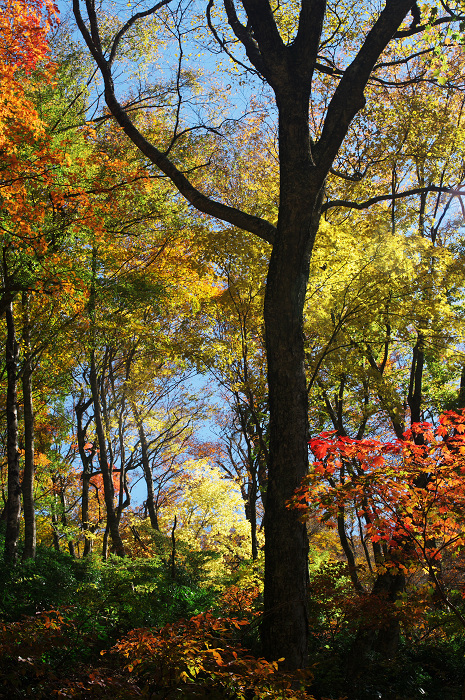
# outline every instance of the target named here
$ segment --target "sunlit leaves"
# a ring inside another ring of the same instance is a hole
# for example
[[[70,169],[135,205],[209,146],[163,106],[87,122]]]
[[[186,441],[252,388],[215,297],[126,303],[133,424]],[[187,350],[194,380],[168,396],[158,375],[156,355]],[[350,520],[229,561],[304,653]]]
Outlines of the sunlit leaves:
[[[320,517],[335,519],[341,508],[352,508],[365,523],[366,535],[373,544],[384,542],[391,550],[391,555],[385,559],[382,566],[406,572],[419,566],[424,568],[438,586],[435,577],[436,568],[447,552],[457,554],[464,545],[465,502],[464,415],[448,412],[441,416],[439,426],[435,429],[429,424],[415,424],[404,434],[404,440],[388,443],[373,439],[356,440],[338,437],[335,432],[322,434],[310,441],[310,449],[315,458],[307,481],[297,492],[291,506],[305,513],[318,513]]]

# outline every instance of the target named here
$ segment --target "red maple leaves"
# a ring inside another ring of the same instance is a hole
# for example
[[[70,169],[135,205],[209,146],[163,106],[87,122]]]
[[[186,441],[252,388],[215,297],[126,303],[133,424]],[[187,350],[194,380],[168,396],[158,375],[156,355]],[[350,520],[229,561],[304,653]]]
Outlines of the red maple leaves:
[[[363,524],[365,535],[372,543],[383,542],[390,548],[397,551],[395,566],[405,570],[411,564],[431,570],[442,557],[446,550],[458,551],[465,543],[465,414],[449,411],[442,415],[436,428],[428,423],[415,424],[405,433],[403,441],[385,442],[374,439],[357,440],[338,436],[335,431],[323,433],[310,441],[309,446],[314,458],[310,473],[296,493],[289,506],[301,510],[304,518],[310,514],[319,516],[326,521],[336,520],[341,512],[350,513]]]

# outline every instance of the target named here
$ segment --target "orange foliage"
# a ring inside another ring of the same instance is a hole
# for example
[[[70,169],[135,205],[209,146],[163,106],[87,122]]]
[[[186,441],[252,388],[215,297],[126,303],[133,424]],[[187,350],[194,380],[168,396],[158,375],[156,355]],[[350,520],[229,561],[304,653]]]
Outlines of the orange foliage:
[[[235,633],[248,622],[237,618],[215,618],[207,611],[188,620],[182,620],[167,625],[160,630],[138,629],[132,630],[114,646],[111,652],[125,659],[126,669],[144,680],[151,692],[180,688],[180,693],[172,697],[188,697],[195,687],[209,688],[211,692],[222,692],[225,698],[234,692],[234,697],[243,698],[253,690],[256,699],[268,697],[313,700],[305,690],[295,690],[296,677],[280,672],[276,661],[270,662],[253,656],[234,639]],[[303,671],[300,680],[305,681],[312,677]]]
[[[254,617],[260,614],[256,609],[256,602],[260,595],[260,588],[257,586],[253,586],[242,588],[236,585],[231,585],[223,591],[221,598],[221,607],[225,615],[229,617],[234,616],[250,616]]]
[[[57,20],[58,8],[51,0],[3,0],[0,4],[0,69],[2,76],[7,73],[11,76],[18,70],[29,72],[36,68],[37,64],[45,57],[48,49],[46,37],[50,29]]]
[[[215,618],[208,612],[166,626],[159,630],[134,629],[114,645],[109,654],[103,651],[103,664],[96,666],[77,662],[72,670],[67,664],[62,672],[52,669],[47,658],[49,653],[73,653],[75,646],[94,645],[97,640],[73,615],[73,609],[42,612],[14,623],[0,623],[0,674],[4,683],[4,690],[14,696],[19,682],[25,687],[34,687],[34,696],[40,698],[104,698],[109,696],[121,700],[137,697],[167,698],[214,697],[243,699],[247,697],[301,700],[315,700],[304,688],[313,679],[309,672],[301,671],[292,675],[279,671],[278,663],[255,657],[234,639],[247,623],[236,618]]]
[[[90,482],[92,486],[97,489],[99,493],[103,499],[104,493],[103,478],[101,474],[95,474],[90,478]],[[120,486],[120,471],[112,471],[112,477],[114,489],[116,496],[119,492]]]
[[[2,0],[0,12],[0,188],[3,213],[9,216],[8,244],[14,247],[35,244],[43,247],[34,226],[44,218],[44,204],[30,199],[27,188],[38,184],[50,184],[52,169],[57,162],[57,156],[49,148],[43,125],[28,95],[35,90],[34,85],[27,75],[45,59],[48,50],[46,37],[49,30],[57,20],[57,9],[50,0]],[[42,69],[41,80],[48,80],[53,70],[51,64],[46,62]]]
[[[376,440],[356,440],[338,436],[333,432],[324,433],[310,441],[310,448],[315,457],[311,472],[287,507],[300,509],[305,517],[311,512],[319,514],[325,521],[334,520],[343,509],[351,508],[365,524],[366,537],[373,543],[383,543],[389,553],[377,567],[380,574],[389,568],[393,573],[412,574],[419,571],[427,575],[440,598],[465,624],[465,620],[449,599],[438,575],[438,568],[445,554],[456,556],[465,545],[465,412],[459,413],[449,411],[440,416],[438,427],[434,429],[429,423],[414,424],[404,435],[404,440],[386,443]]]

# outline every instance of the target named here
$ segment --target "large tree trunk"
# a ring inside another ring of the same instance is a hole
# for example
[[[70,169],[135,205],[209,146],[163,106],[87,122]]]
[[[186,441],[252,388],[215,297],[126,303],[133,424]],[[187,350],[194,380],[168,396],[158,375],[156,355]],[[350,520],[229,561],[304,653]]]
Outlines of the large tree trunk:
[[[16,338],[12,301],[6,307],[7,332],[6,355],[7,383],[7,450],[8,472],[8,490],[5,547],[4,555],[7,561],[13,562],[17,561],[20,526],[21,496],[20,473],[20,455],[18,445],[17,389],[17,379],[19,355],[19,348]]]
[[[308,541],[306,527],[299,518],[297,511],[288,508],[287,503],[308,471],[308,411],[303,328],[303,313],[312,245],[318,227],[321,199],[318,191],[312,191],[312,168],[308,129],[308,98],[303,95],[299,102],[295,93],[280,105],[280,151],[281,173],[280,190],[281,196],[277,235],[272,252],[267,280],[264,311],[268,373],[270,420],[270,439],[265,518],[265,574],[264,617],[262,629],[263,651],[268,660],[285,656],[284,667],[292,669],[306,666],[307,660],[308,625],[307,608],[308,586]]]
[[[34,559],[36,552],[36,526],[34,496],[34,417],[32,387],[32,378],[33,370],[30,349],[30,334],[29,301],[27,293],[23,293],[23,344],[25,356],[22,375],[22,384],[24,412],[24,467],[22,484],[24,519],[25,530],[23,560]]]

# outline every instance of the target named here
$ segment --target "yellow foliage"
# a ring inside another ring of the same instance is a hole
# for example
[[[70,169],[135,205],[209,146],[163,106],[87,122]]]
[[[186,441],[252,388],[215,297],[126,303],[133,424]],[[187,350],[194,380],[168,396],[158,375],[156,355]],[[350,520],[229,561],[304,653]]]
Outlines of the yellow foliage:
[[[244,515],[244,505],[238,486],[232,481],[223,477],[222,473],[206,459],[188,462],[184,465],[185,475],[180,475],[176,480],[182,488],[182,493],[177,500],[168,504],[160,509],[159,518],[162,530],[166,533],[170,532],[176,515],[177,523],[175,533],[176,538],[193,550],[213,550],[221,556],[209,563],[208,568],[212,575],[224,573],[225,569],[233,568],[241,561],[250,559],[251,544],[250,527]]]

